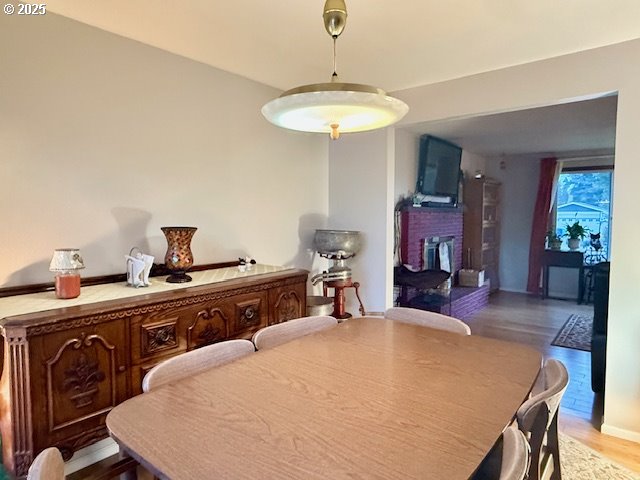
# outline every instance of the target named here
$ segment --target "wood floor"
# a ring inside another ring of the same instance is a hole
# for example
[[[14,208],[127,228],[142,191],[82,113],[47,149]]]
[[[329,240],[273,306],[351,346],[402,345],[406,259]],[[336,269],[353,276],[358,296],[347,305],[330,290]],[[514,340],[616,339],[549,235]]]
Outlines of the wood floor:
[[[570,314],[593,314],[593,305],[578,305],[574,302],[548,299],[543,300],[526,294],[500,292],[490,296],[490,305],[467,321],[471,328],[473,334],[523,343],[535,347],[547,358],[554,358],[564,362],[569,372],[570,382],[561,404],[560,417],[560,430],[595,450],[635,471],[640,473],[640,444],[618,439],[601,433],[599,429],[602,422],[603,408],[602,395],[594,395],[591,389],[590,378],[590,353],[567,348],[552,346],[550,344]]]

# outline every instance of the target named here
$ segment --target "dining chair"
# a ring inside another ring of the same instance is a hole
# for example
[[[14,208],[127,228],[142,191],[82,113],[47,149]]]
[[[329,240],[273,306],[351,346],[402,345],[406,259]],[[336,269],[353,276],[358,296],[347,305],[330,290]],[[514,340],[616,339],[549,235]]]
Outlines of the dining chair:
[[[531,454],[530,445],[526,436],[523,432],[519,430],[518,426],[514,423],[506,428],[503,432],[501,437],[484,459],[476,471],[469,480],[521,480],[526,479],[530,468]]]
[[[568,385],[569,379],[568,371],[562,362],[554,359],[548,359],[545,363],[539,380],[534,387],[531,397],[522,404],[516,414],[518,426],[528,437],[532,452],[529,480],[539,480],[541,476],[541,464],[546,464],[549,456],[553,457],[553,471],[550,478],[554,480],[561,480],[560,458],[558,443],[558,411],[561,400]]]
[[[253,335],[252,340],[256,350],[260,350],[277,346],[303,336],[327,329],[336,326],[338,322],[335,317],[327,316],[310,316],[291,320],[262,328]]]
[[[147,392],[161,385],[182,379],[200,373],[204,371],[233,361],[256,351],[253,344],[250,340],[237,339],[220,342],[193,350],[168,359],[152,368],[143,378],[142,386],[143,392]]]
[[[530,467],[531,455],[531,449],[527,438],[523,432],[519,430],[517,426],[511,425],[503,432],[502,441],[502,456],[499,480],[522,480],[526,478]]]
[[[64,480],[64,462],[60,451],[54,447],[49,447],[38,454],[29,468],[27,475],[27,480]]]
[[[471,331],[469,326],[460,320],[453,317],[429,311],[403,307],[393,307],[386,310],[385,314],[385,318],[393,320],[451,332],[466,335],[470,335]]]

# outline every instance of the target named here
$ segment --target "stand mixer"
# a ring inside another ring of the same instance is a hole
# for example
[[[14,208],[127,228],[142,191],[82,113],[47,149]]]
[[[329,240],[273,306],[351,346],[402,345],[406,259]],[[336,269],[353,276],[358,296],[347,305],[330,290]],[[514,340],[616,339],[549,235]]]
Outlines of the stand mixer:
[[[317,252],[323,257],[332,260],[332,266],[327,270],[310,278],[313,286],[322,281],[324,294],[326,297],[328,288],[334,288],[335,292],[333,317],[340,319],[352,317],[344,308],[344,288],[355,288],[356,295],[360,305],[360,312],[363,316],[365,312],[358,290],[359,282],[352,282],[352,271],[346,264],[346,260],[356,255],[361,246],[360,232],[344,230],[316,230],[314,238],[314,246]]]

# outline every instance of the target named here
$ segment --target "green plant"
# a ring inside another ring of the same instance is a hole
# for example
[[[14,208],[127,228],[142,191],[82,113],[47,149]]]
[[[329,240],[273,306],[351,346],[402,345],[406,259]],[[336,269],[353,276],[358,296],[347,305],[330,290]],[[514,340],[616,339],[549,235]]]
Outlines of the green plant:
[[[571,225],[567,224],[566,228],[566,232],[567,233],[563,234],[571,239],[584,239],[589,229],[584,227],[578,223],[578,220]]]
[[[551,231],[548,231],[546,235],[547,243],[546,242],[546,247],[553,250],[558,250],[560,249],[562,244],[562,240],[560,236],[558,236],[555,232]]]
[[[549,243],[561,242],[561,238],[554,232],[553,231],[549,231],[546,233],[546,237]]]

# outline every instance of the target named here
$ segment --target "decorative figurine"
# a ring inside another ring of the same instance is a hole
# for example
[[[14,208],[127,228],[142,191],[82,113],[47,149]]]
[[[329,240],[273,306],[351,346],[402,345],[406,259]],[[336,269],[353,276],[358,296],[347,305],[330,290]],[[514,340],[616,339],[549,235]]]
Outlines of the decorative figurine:
[[[251,270],[256,263],[256,260],[248,256],[245,256],[247,257],[237,259],[239,260],[238,270],[241,272],[244,272],[248,270]]]
[[[137,288],[140,287],[145,287],[150,285],[149,278],[150,271],[154,261],[154,257],[150,255],[144,254],[136,247],[133,247],[128,255],[125,254],[127,274],[127,285]]]

